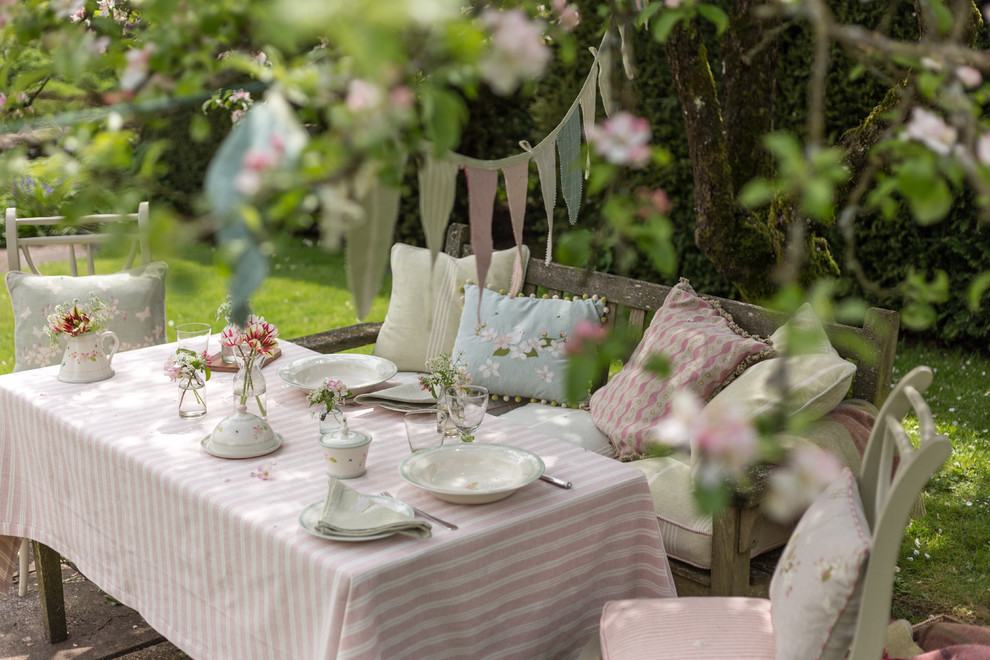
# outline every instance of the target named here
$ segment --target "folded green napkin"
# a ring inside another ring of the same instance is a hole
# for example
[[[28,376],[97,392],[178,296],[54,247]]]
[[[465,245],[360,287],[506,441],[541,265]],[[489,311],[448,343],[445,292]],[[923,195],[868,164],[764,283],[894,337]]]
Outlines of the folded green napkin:
[[[354,403],[369,405],[386,404],[395,409],[414,410],[436,406],[436,399],[428,390],[424,391],[419,384],[406,383],[382,390],[358,395],[354,397]]]
[[[317,531],[324,534],[351,537],[355,538],[390,533],[401,533],[420,538],[427,538],[431,536],[431,526],[428,522],[416,519],[403,512],[390,508],[387,504],[388,498],[364,495],[347,486],[342,480],[330,477],[328,494],[325,500],[321,516],[315,527]]]

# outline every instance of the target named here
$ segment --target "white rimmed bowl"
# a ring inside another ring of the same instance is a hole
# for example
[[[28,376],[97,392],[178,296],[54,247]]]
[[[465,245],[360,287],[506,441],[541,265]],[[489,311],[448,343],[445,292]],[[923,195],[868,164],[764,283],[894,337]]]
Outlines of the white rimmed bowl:
[[[290,385],[310,390],[318,389],[326,378],[341,380],[353,394],[365,392],[395,375],[397,368],[393,362],[376,356],[352,354],[326,355],[310,356],[298,359],[279,368],[277,374],[281,380]]]
[[[538,456],[524,449],[505,445],[485,443],[471,443],[424,450],[408,456],[399,466],[399,472],[403,479],[442,500],[460,504],[480,504],[494,502],[508,497],[521,488],[538,479],[544,470],[544,463]]]

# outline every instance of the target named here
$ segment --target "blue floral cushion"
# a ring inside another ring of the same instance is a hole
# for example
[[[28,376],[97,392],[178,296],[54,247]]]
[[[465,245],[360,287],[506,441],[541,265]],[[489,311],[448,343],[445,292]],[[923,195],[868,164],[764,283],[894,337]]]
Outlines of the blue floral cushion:
[[[605,302],[591,299],[558,299],[527,297],[508,297],[491,290],[484,290],[481,300],[480,317],[478,302],[480,289],[475,285],[466,285],[465,299],[453,353],[463,352],[463,360],[475,384],[485,386],[493,394],[553,402],[565,402],[567,357],[565,347],[578,321],[585,320],[600,324]]]

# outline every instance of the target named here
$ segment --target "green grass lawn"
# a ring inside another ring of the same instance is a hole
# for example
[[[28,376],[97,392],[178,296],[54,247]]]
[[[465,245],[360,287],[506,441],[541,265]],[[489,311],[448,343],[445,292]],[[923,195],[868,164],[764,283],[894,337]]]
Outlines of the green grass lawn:
[[[987,458],[990,450],[990,356],[913,345],[901,341],[895,366],[894,382],[916,365],[925,364],[935,369],[935,382],[926,396],[941,432],[953,441],[954,453],[925,490],[926,517],[909,523],[895,575],[894,616],[919,622],[931,614],[949,613],[968,621],[990,626],[990,471]],[[343,255],[329,255],[310,243],[298,239],[278,246],[272,255],[272,271],[252,301],[257,312],[278,325],[281,337],[290,338],[355,323],[356,319],[346,282]],[[181,245],[181,256],[166,256],[170,266],[167,300],[167,317],[171,323],[210,322],[218,332],[221,327],[213,314],[225,295],[225,281],[213,263],[213,249],[205,244]],[[5,288],[0,299],[0,374],[13,369],[13,317]],[[390,285],[387,281],[367,320],[371,321],[384,319]],[[100,273],[119,268],[120,261],[111,259],[97,265]],[[42,271],[53,274],[69,272],[66,264],[53,264]]]

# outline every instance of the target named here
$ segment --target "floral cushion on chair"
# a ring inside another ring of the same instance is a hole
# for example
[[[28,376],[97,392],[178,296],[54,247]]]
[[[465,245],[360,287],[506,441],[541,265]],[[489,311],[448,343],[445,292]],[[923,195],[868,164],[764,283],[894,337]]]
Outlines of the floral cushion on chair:
[[[165,343],[165,283],[168,267],[165,262],[154,262],[134,269],[111,274],[74,277],[70,276],[47,276],[15,271],[7,273],[6,282],[14,313],[15,372],[58,364],[64,349],[62,344],[52,344],[45,332],[47,317],[56,306],[77,299],[85,302],[92,292],[106,304],[109,317],[108,328],[116,333],[120,341],[119,350],[123,351],[152,345]]]
[[[672,288],[627,364],[607,384],[592,395],[590,405],[593,420],[615,445],[623,458],[642,454],[648,429],[669,411],[674,398],[681,389],[688,388],[706,402],[747,366],[774,355],[770,344],[747,334],[736,326],[728,314],[697,295],[685,279]],[[670,361],[670,374],[664,379],[645,368],[651,357],[658,353]]]
[[[467,370],[472,376],[474,384],[487,387],[490,393],[556,403],[565,402],[567,357],[565,347],[578,323],[585,320],[600,325],[605,303],[592,299],[556,299],[519,296],[513,298],[486,289],[482,296],[477,286],[465,286],[465,298],[458,332],[453,349],[455,355],[462,351]],[[481,298],[479,317],[479,294]]]
[[[819,495],[802,517],[784,550],[771,582],[769,592],[772,603],[772,618],[778,659],[840,660],[849,648],[855,629],[859,608],[862,575],[871,546],[871,538],[856,480],[850,469],[844,468],[840,476]]]

